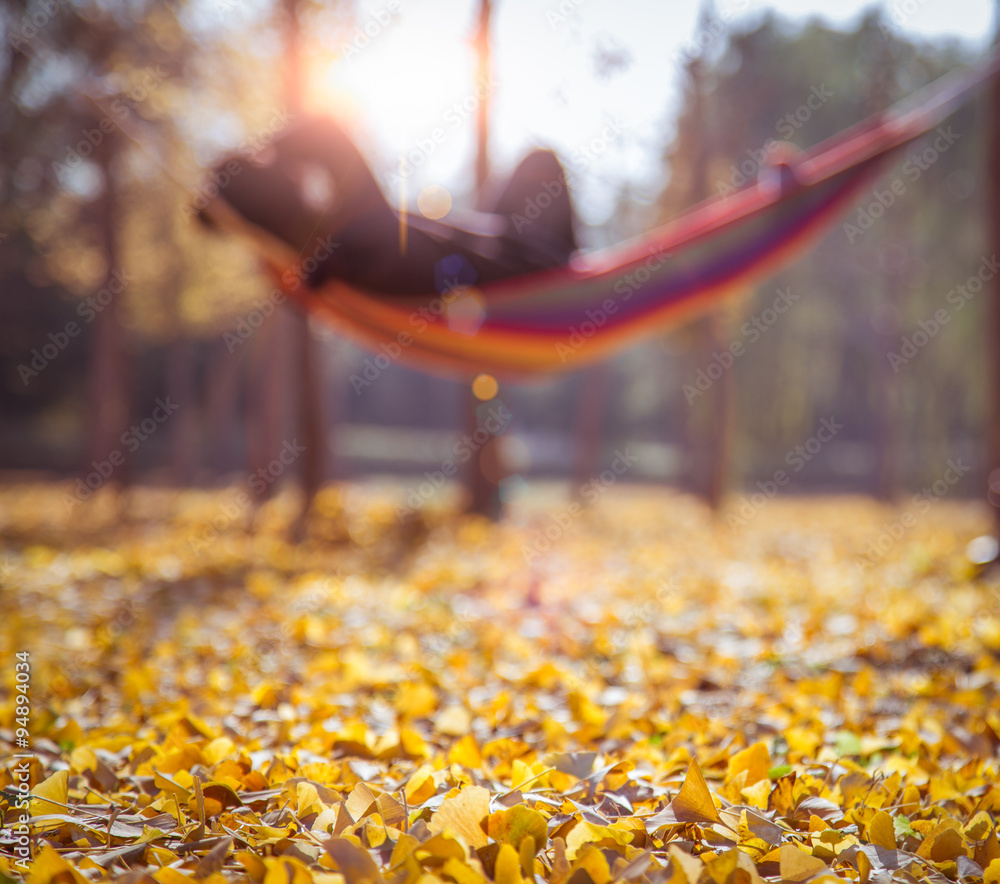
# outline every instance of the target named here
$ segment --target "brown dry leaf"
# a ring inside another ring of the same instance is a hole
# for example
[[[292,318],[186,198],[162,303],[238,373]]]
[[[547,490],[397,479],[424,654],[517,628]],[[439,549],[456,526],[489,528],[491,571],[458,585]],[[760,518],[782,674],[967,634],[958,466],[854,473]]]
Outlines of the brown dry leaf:
[[[193,875],[198,879],[206,878],[213,873],[222,869],[233,844],[233,838],[223,838],[200,859]]]

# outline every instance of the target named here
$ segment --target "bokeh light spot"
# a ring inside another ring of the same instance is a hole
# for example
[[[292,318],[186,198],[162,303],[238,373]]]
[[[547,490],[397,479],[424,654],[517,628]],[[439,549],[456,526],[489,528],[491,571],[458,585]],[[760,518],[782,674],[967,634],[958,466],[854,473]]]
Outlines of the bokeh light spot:
[[[489,401],[496,397],[499,390],[499,385],[495,378],[489,374],[480,374],[474,380],[472,386],[472,390],[475,397],[482,401]]]
[[[995,560],[1000,554],[1000,544],[997,539],[990,535],[981,535],[969,542],[966,549],[966,555],[971,562],[978,565],[985,565]]]
[[[436,185],[428,185],[421,190],[417,198],[417,205],[420,212],[424,217],[434,221],[446,216],[452,208],[452,198],[450,193],[446,188]]]

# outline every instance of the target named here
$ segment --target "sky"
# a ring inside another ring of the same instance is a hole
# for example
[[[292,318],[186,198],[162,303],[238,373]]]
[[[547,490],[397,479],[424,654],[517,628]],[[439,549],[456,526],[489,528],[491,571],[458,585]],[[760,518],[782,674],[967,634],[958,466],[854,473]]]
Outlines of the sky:
[[[557,150],[576,185],[573,192],[581,215],[592,224],[606,223],[624,182],[638,200],[652,199],[663,183],[662,149],[679,109],[679,78],[684,57],[717,38],[717,24],[750,24],[771,8],[801,23],[816,15],[835,25],[849,28],[872,2],[837,0],[836,4],[807,0],[718,0],[707,30],[698,28],[698,2],[671,0],[494,0],[492,80],[476,85],[471,41],[478,3],[473,0],[360,0],[353,20],[330,47],[341,57],[320,73],[317,103],[354,116],[364,146],[385,188],[398,196],[402,168],[409,203],[426,186],[440,186],[455,194],[456,204],[471,189],[475,105],[486,89],[492,98],[490,150],[493,169],[504,174],[534,145]],[[980,50],[990,41],[994,28],[994,0],[894,0],[884,4],[894,28],[925,39],[957,38]],[[595,59],[600,55],[613,60],[602,76],[597,73]]]

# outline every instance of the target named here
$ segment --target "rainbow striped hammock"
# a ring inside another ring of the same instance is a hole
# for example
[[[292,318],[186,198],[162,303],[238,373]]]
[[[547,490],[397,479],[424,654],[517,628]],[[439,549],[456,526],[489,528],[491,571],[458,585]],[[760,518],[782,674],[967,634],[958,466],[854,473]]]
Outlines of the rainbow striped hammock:
[[[332,280],[320,289],[285,288],[290,298],[373,351],[426,370],[465,376],[488,372],[511,378],[573,369],[606,358],[631,344],[656,335],[715,306],[769,276],[824,233],[906,145],[938,126],[998,71],[998,55],[977,66],[953,72],[888,111],[870,118],[795,159],[793,185],[768,187],[764,178],[728,195],[707,200],[665,225],[626,243],[574,259],[570,266],[505,280],[483,288],[403,300],[368,294]],[[277,280],[299,260],[290,248],[256,229],[251,232]]]

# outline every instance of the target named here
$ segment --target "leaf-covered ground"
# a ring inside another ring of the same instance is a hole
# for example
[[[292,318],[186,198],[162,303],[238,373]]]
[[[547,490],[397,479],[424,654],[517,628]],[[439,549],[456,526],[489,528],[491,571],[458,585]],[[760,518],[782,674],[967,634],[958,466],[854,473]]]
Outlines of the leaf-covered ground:
[[[303,540],[290,541],[294,500],[282,496],[252,515],[229,492],[105,491],[83,506],[67,507],[64,485],[20,485],[0,489],[3,667],[0,748],[4,753],[0,873],[33,882],[102,880],[477,884],[656,882],[742,884],[763,880],[1000,880],[998,745],[1000,741],[1000,578],[973,575],[965,545],[989,527],[988,513],[976,506],[940,500],[903,524],[899,510],[860,500],[773,500],[736,530],[684,497],[656,490],[613,489],[593,505],[572,509],[555,493],[529,495],[500,526],[462,517],[437,500],[400,525],[392,492],[374,487],[329,489]]]

